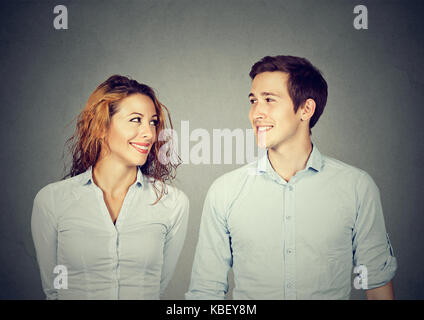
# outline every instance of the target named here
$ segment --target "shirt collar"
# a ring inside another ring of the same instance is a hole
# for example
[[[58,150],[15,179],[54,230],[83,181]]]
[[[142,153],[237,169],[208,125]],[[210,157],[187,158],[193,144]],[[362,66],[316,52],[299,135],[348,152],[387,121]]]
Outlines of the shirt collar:
[[[80,178],[81,184],[85,185],[93,183],[92,174],[92,166],[90,166],[85,172],[80,175]],[[141,171],[141,167],[139,166],[137,166],[137,176],[135,184],[138,186],[142,186],[143,184],[143,175]]]
[[[80,175],[80,180],[81,184],[86,185],[92,183],[92,167],[90,166],[87,170]]]
[[[313,144],[312,145],[312,151],[307,162],[305,169],[313,169],[318,172],[321,171],[323,163],[322,156],[317,147]]]
[[[312,169],[319,172],[322,168],[323,163],[322,156],[317,147],[313,144],[312,145],[312,150],[309,157],[306,165],[304,170]],[[262,158],[261,157],[258,161],[258,168],[259,172],[263,173],[267,173],[273,175],[275,174],[279,177],[272,167],[271,162],[270,164],[268,153],[268,149],[266,153]]]

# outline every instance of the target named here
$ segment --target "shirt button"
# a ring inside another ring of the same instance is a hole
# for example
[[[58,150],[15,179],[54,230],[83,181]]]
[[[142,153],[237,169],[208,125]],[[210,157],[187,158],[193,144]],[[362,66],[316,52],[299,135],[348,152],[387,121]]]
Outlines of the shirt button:
[[[287,249],[287,253],[289,254],[292,254],[293,252],[293,250],[291,249]]]
[[[291,218],[291,216],[286,216],[286,220],[290,220]]]

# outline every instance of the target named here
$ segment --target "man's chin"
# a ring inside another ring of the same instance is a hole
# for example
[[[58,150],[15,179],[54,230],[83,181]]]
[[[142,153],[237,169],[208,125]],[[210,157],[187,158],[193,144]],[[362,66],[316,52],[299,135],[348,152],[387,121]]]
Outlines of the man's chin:
[[[256,144],[258,148],[264,148],[268,149],[268,148],[272,147],[271,143],[264,141],[258,141],[257,139],[257,144]]]

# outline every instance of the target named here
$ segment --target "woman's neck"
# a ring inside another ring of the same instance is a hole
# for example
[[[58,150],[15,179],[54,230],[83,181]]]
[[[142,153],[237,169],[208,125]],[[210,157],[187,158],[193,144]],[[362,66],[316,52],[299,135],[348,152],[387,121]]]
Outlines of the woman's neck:
[[[104,158],[97,161],[93,168],[92,172],[93,178],[94,183],[104,192],[109,195],[118,197],[126,193],[131,185],[136,181],[137,175],[137,166],[128,166],[109,158]]]

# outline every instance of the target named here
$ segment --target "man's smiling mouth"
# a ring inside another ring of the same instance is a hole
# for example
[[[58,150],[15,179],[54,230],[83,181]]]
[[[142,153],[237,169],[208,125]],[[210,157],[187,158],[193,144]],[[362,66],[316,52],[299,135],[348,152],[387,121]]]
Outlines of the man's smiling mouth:
[[[268,131],[272,129],[274,127],[272,126],[257,126],[257,133],[263,133]]]

